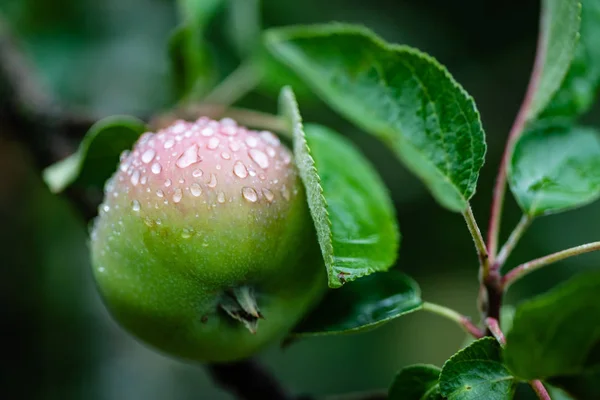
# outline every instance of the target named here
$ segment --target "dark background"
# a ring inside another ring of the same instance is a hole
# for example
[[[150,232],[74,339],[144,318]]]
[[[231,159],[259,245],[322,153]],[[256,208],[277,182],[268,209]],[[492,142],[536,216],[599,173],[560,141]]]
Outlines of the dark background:
[[[230,399],[229,395],[216,388],[201,367],[172,360],[141,345],[116,326],[102,306],[92,280],[86,245],[87,226],[70,202],[49,193],[40,178],[31,153],[16,138],[26,134],[4,117],[0,122],[0,324],[1,343],[0,399]],[[331,21],[345,21],[365,24],[389,41],[415,46],[437,57],[476,99],[487,135],[488,155],[472,205],[482,229],[486,229],[493,182],[505,139],[523,95],[534,55],[539,3],[531,0],[482,1],[402,0],[263,0],[262,15],[264,26]],[[5,16],[35,66],[42,82],[64,105],[84,106],[98,115],[124,114],[147,115],[173,103],[166,49],[168,35],[178,22],[174,2],[161,0],[0,0],[0,12]],[[462,332],[450,322],[429,314],[417,313],[399,319],[373,332],[350,336],[320,338],[301,341],[282,351],[275,345],[259,357],[290,388],[296,393],[329,394],[387,387],[398,368],[416,362],[442,364],[466,340]],[[461,216],[441,209],[416,179],[405,170],[385,148],[338,117],[318,101],[310,98],[300,102],[305,119],[327,123],[353,139],[374,162],[391,190],[404,238],[397,266],[420,282],[426,300],[448,305],[476,317],[477,261],[471,240]],[[508,262],[509,266],[556,250],[596,240],[599,236],[600,206],[595,204],[571,213],[538,219]],[[576,271],[594,266],[600,258],[592,254],[549,267],[543,272],[531,274],[513,287],[506,300],[510,303],[546,289]],[[222,14],[213,21],[207,33],[220,60],[223,76],[236,65],[227,41]],[[276,111],[276,92],[261,89],[242,100],[243,106],[271,112]],[[503,239],[521,215],[513,200],[508,198]],[[594,109],[586,118],[588,123],[599,125],[599,113]]]

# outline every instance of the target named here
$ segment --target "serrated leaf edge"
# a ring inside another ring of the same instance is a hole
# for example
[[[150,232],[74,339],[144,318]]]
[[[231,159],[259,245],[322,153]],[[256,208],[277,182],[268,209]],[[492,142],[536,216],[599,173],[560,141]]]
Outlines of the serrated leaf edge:
[[[451,179],[434,165],[429,162],[429,158],[423,155],[423,153],[401,137],[403,145],[410,147],[414,153],[420,155],[422,160],[434,167],[431,170],[436,172],[441,179],[449,184],[456,192],[464,203],[462,208],[456,208],[440,200],[445,206],[454,211],[461,212],[467,208],[469,199],[476,193],[476,189],[479,171],[475,166],[479,164],[479,170],[484,164],[487,147],[485,141],[485,134],[481,121],[480,114],[477,108],[473,97],[455,80],[448,70],[433,57],[428,54],[410,46],[387,43],[380,37],[364,26],[341,23],[332,23],[328,24],[302,25],[280,28],[273,28],[265,33],[265,41],[269,49],[278,56],[279,60],[294,70],[293,66],[280,56],[280,51],[273,45],[278,42],[284,41],[283,37],[293,32],[296,37],[308,38],[323,35],[338,35],[346,32],[364,35],[376,45],[387,51],[403,52],[424,59],[440,71],[451,84],[456,89],[465,97],[466,102],[470,104],[475,115],[483,138],[483,152],[480,158],[471,157],[471,162],[473,166],[470,171],[469,186],[470,194],[462,192]],[[473,132],[469,123],[471,149],[474,150]],[[392,137],[386,134],[388,147],[394,148]],[[315,85],[309,84],[313,89],[320,92],[319,88]],[[304,73],[296,71],[300,76]],[[417,171],[412,171],[421,177]],[[473,175],[477,176],[473,182]],[[333,105],[332,108],[339,109]]]

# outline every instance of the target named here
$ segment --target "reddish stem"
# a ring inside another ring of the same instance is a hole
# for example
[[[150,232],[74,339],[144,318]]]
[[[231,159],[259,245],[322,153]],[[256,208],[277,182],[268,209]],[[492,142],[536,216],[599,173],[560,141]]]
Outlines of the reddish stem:
[[[535,60],[527,90],[520,108],[509,134],[500,165],[494,188],[488,234],[487,248],[491,259],[495,259],[497,252],[500,227],[500,219],[504,202],[507,178],[506,173],[507,167],[513,147],[521,134],[526,124],[531,103],[540,81],[545,54],[546,46],[544,26],[544,13],[542,12]]]
[[[502,346],[506,345],[506,340],[503,333],[500,328],[498,320],[494,318],[486,318],[485,322],[489,330]]]
[[[540,400],[551,400],[551,398],[549,394],[543,384],[540,380],[536,380],[528,382]]]
[[[508,272],[502,279],[502,287],[505,291],[510,285],[523,276],[537,269],[568,258],[587,253],[600,250],[600,242],[594,242],[578,246],[551,254],[528,262],[522,264]]]

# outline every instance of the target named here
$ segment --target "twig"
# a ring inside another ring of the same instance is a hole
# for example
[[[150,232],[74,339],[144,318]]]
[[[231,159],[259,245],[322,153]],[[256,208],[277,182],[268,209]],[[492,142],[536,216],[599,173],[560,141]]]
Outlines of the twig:
[[[463,315],[452,309],[432,303],[428,302],[424,302],[422,306],[423,310],[442,316],[451,320],[455,322],[461,326],[465,331],[471,335],[476,338],[480,338],[484,336],[484,332],[475,325],[472,322],[469,317]]]
[[[568,258],[586,253],[600,250],[600,242],[592,242],[555,253],[524,263],[513,269],[502,278],[502,284],[504,291],[517,280],[529,273],[537,269]]]
[[[228,106],[234,103],[256,87],[262,78],[261,73],[252,61],[243,63],[201,100],[204,102],[217,104],[223,106]]]
[[[525,232],[532,222],[532,218],[527,215],[523,215],[521,219],[509,237],[507,241],[500,251],[495,259],[493,265],[490,267],[495,270],[500,270],[515,247]]]
[[[540,400],[552,400],[549,394],[543,384],[540,380],[534,380],[529,382],[530,385]]]
[[[498,320],[497,320],[493,318],[486,318],[485,323],[488,328],[492,334],[503,347],[506,343],[506,340],[503,333],[500,328]]]
[[[213,104],[196,104],[192,105],[187,105],[165,113],[160,114],[150,120],[149,124],[152,129],[156,130],[168,126],[176,119],[195,120],[201,116],[205,116],[216,119],[217,118],[229,117],[241,124],[249,127],[268,130],[274,132],[285,133],[288,129],[286,123],[280,117],[270,114],[251,110],[236,108],[229,108],[225,106]]]
[[[487,249],[479,228],[476,221],[471,208],[469,205],[463,214],[469,230],[474,241],[475,245],[478,255],[480,266],[482,279],[486,280],[485,279],[489,274],[489,259]]]
[[[528,86],[522,103],[512,127],[509,133],[506,145],[504,150],[494,188],[488,233],[487,247],[490,254],[490,258],[493,260],[496,258],[502,211],[506,189],[507,175],[506,177],[507,166],[513,149],[516,142],[522,133],[526,124],[530,106],[539,83],[541,76],[546,49],[544,25],[544,12],[541,12],[540,27],[534,64]]]

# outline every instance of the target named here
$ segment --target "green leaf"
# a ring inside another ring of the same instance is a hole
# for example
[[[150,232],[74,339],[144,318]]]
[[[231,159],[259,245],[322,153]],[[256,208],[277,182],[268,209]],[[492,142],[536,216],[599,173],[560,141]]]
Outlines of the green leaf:
[[[574,400],[574,397],[571,396],[561,389],[551,386],[552,385],[545,384],[545,386],[552,400]]]
[[[527,120],[534,120],[546,107],[563,82],[575,54],[579,34],[581,3],[576,0],[543,0],[540,23],[540,36],[537,53],[541,60],[536,60],[535,73],[539,74],[539,80],[534,92],[528,111]]]
[[[228,0],[227,17],[228,28],[226,32],[229,37],[229,40],[235,49],[238,55],[243,58],[251,54],[260,46],[262,26],[261,19],[261,0]]]
[[[177,0],[177,5],[180,17],[184,22],[193,26],[200,30],[204,30],[214,16],[224,4],[226,0]]]
[[[419,310],[422,304],[419,287],[414,280],[396,270],[378,273],[360,279],[339,289],[330,289],[321,302],[293,331],[293,337],[317,336],[355,333],[372,329],[401,316]]]
[[[286,87],[282,90],[281,99],[282,114],[287,117],[293,136],[294,154],[301,178],[306,188],[308,203],[315,225],[321,249],[327,269],[329,287],[340,287],[345,283],[378,271],[386,271],[396,261],[400,238],[393,205],[386,188],[375,170],[364,156],[346,139],[328,128],[316,125],[308,125],[303,129],[301,118],[294,95],[290,88]]]
[[[495,338],[485,337],[474,342],[454,355],[444,364],[440,376],[439,383],[442,395],[450,400],[470,400],[475,399],[498,400],[512,399],[517,383],[515,379],[503,364],[501,358],[501,347]]]
[[[560,89],[555,94],[551,102],[544,112],[542,117],[555,116],[576,117],[589,110],[593,103],[600,85],[600,0],[582,0],[580,35],[574,58]]]
[[[183,23],[174,30],[169,39],[168,50],[176,92],[181,98],[200,99],[216,81],[217,75],[215,64],[208,44],[204,38],[205,31],[210,21],[223,5],[225,0],[179,0],[177,3]]]
[[[516,199],[526,214],[533,216],[560,212],[587,204],[600,197],[600,136],[595,129],[583,127],[571,127],[567,125],[550,122],[536,124],[520,138],[514,149],[508,171],[509,184]]]
[[[600,291],[600,273],[595,272],[580,275],[562,284],[551,291],[523,303],[517,307],[512,329],[507,335],[507,342],[504,353],[505,363],[515,375],[525,380],[554,378],[565,376],[577,376],[593,369],[600,370],[600,303],[597,296]]]
[[[52,192],[60,192],[69,186],[76,184],[83,186],[94,186],[102,189],[105,182],[116,170],[121,152],[130,149],[140,135],[146,131],[145,123],[135,118],[126,116],[111,116],[103,119],[94,124],[87,132],[77,152],[65,159],[46,168],[43,173],[43,177]]]
[[[422,179],[440,203],[451,210],[463,212],[475,191],[479,170],[483,164],[486,149],[482,127],[474,101],[439,63],[429,56],[410,47],[389,45],[363,27],[333,24],[317,26],[274,29],[266,33],[266,44],[275,56],[295,70],[321,97],[340,113],[387,144],[412,171]]]
[[[217,75],[213,58],[207,43],[205,41],[192,26],[186,25],[181,25],[174,30],[169,39],[168,48],[169,55],[174,84],[177,95],[182,98],[196,99],[201,98],[216,81]]]
[[[438,380],[441,370],[438,366],[423,364],[418,364],[403,368],[396,376],[390,388],[388,396],[389,400],[443,400],[438,384]]]

